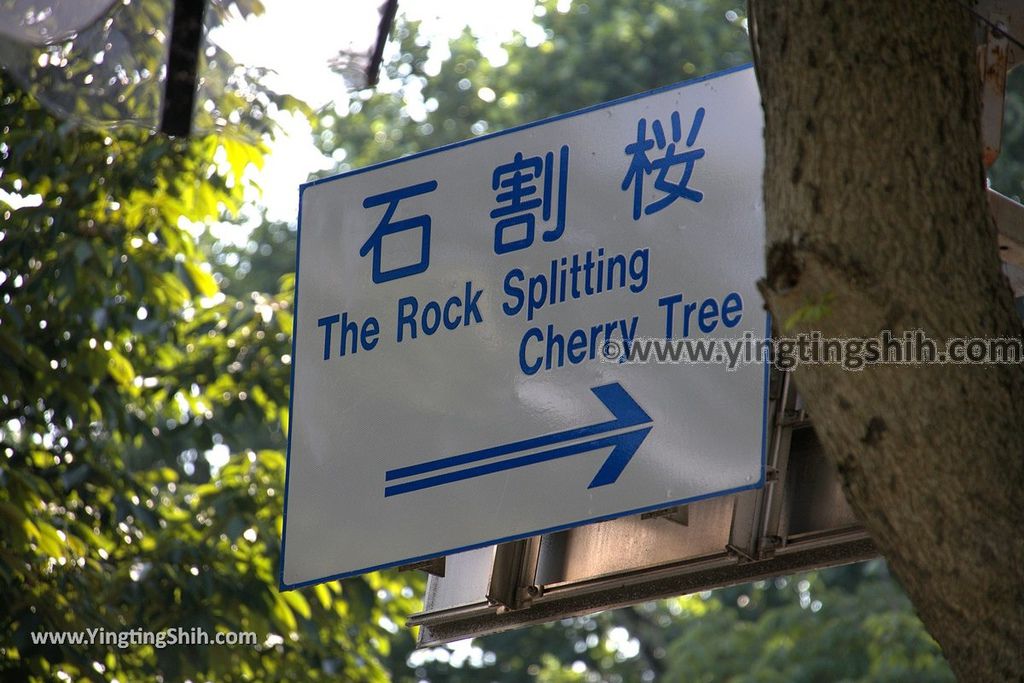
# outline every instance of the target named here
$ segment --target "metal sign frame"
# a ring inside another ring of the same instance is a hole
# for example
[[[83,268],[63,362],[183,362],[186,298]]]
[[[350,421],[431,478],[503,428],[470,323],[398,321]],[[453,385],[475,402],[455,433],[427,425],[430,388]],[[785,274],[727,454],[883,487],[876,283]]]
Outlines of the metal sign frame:
[[[768,476],[764,488],[693,505],[575,530],[576,538],[536,537],[461,556],[448,557],[442,566],[418,567],[431,570],[423,612],[410,616],[406,625],[419,628],[417,646],[424,647],[662,598],[743,583],[779,575],[876,558],[880,554],[847,505],[832,467],[826,460],[788,374],[774,370],[772,377],[771,441],[768,456]],[[608,548],[619,548],[621,556],[609,557]],[[636,537],[647,537],[652,542],[636,544]]]

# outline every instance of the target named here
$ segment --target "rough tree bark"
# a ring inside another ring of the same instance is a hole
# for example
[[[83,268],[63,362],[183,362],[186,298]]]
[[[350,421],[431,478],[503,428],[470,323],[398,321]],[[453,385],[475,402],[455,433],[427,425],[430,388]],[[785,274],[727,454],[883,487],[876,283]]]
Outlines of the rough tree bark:
[[[767,218],[767,271],[761,287],[776,322],[813,308],[825,315],[798,323],[785,333],[814,330],[836,337],[872,336],[884,331],[922,330],[934,338],[1021,336],[1021,323],[999,266],[995,228],[986,203],[979,120],[979,88],[971,15],[955,0],[858,2],[751,0],[751,27],[766,124],[765,206]],[[960,680],[1024,680],[1024,368],[1017,366],[876,366],[857,372],[821,365],[800,367],[794,376],[827,451],[838,468],[847,496]]]

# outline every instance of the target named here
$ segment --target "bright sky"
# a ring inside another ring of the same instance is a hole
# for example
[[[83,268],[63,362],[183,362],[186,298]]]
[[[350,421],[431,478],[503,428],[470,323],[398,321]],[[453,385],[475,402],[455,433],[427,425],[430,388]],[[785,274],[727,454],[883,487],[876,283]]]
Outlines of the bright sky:
[[[215,42],[229,52],[237,62],[270,67],[278,73],[267,81],[271,87],[296,96],[316,107],[347,100],[347,92],[342,78],[329,69],[327,61],[342,49],[353,46],[364,49],[376,38],[381,0],[265,0],[266,14],[246,21],[236,20],[212,37]],[[531,34],[534,0],[502,0],[498,2],[482,2],[478,0],[399,0],[399,11],[411,19],[422,21],[421,31],[431,41],[433,57],[439,60],[447,55],[447,40],[459,34],[465,25],[469,25],[480,39],[481,51],[493,62],[501,62],[503,55],[500,45],[512,37],[514,29]],[[276,142],[263,170],[255,179],[264,192],[262,203],[267,207],[269,219],[294,222],[297,215],[298,186],[311,172],[331,168],[332,162],[320,154],[311,142],[309,125],[301,118],[283,114],[277,119],[288,135]]]

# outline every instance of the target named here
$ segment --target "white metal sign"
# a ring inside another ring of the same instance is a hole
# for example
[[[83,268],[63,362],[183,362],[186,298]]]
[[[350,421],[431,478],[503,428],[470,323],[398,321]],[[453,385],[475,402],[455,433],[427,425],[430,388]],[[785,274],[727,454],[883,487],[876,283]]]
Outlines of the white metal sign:
[[[767,319],[754,284],[763,270],[762,117],[753,69],[743,68],[307,184],[301,190],[292,394],[281,585],[285,589],[632,513],[756,487],[763,484],[767,365],[616,363],[639,338],[698,340],[765,336]]]

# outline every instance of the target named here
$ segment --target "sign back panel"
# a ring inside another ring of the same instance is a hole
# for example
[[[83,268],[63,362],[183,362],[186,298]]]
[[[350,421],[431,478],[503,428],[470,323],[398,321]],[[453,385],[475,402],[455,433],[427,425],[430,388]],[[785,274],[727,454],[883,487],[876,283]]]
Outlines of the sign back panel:
[[[753,69],[746,67],[314,182],[301,187],[292,388],[281,585],[286,589],[763,485],[767,364],[633,362],[642,338],[689,342],[766,337],[768,320],[755,285],[763,271],[762,116]]]

